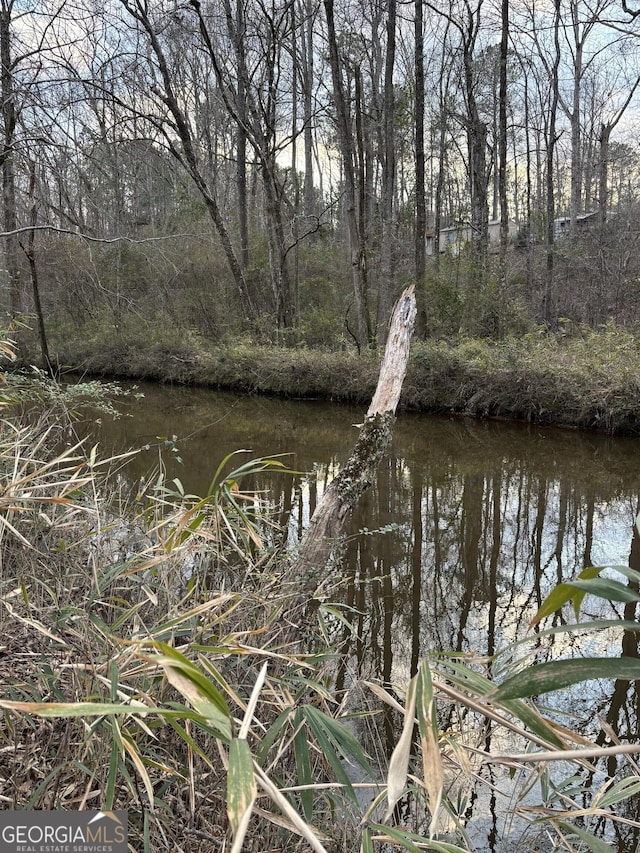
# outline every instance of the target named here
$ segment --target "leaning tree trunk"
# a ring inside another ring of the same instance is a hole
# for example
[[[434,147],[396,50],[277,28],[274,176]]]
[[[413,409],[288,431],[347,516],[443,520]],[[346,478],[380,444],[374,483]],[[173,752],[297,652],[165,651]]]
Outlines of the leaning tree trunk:
[[[416,313],[414,284],[403,292],[392,313],[385,352],[380,371],[377,387],[361,428],[356,444],[348,460],[326,490],[311,519],[310,523],[301,540],[297,557],[292,567],[292,576],[302,579],[302,594],[312,592],[316,585],[316,573],[326,565],[349,514],[361,496],[372,484],[377,467],[390,443],[395,416],[406,371],[410,344]]]

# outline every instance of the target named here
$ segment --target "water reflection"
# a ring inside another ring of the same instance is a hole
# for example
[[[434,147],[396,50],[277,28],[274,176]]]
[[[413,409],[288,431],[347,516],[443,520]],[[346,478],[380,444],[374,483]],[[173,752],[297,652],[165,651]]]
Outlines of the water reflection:
[[[485,423],[403,414],[397,422],[392,451],[380,466],[376,483],[363,499],[347,530],[341,574],[344,600],[361,613],[362,642],[358,647],[358,675],[413,673],[422,654],[437,649],[472,649],[486,655],[521,635],[543,597],[558,582],[574,575],[588,564],[628,564],[630,542],[640,494],[640,458],[637,440],[497,423]],[[234,396],[196,389],[176,389],[146,386],[144,400],[128,404],[130,417],[102,424],[99,437],[107,450],[148,446],[127,468],[130,478],[148,477],[166,437],[175,450],[164,454],[168,477],[179,477],[188,492],[204,494],[221,459],[242,447],[257,456],[279,454],[293,470],[310,473],[266,475],[246,485],[268,491],[283,529],[294,540],[328,484],[352,448],[362,410],[342,406]],[[391,652],[392,663],[383,659],[386,646]]]
[[[348,528],[339,565],[333,566],[336,597],[352,609],[357,632],[337,634],[346,657],[338,675],[338,687],[362,679],[377,679],[388,685],[405,684],[423,656],[438,650],[460,650],[489,655],[525,634],[532,615],[551,588],[591,564],[640,564],[640,543],[632,525],[639,509],[640,465],[637,439],[624,439],[510,424],[486,423],[403,414],[397,422],[392,451],[380,466],[376,483],[363,499]],[[250,448],[255,455],[289,454],[287,464],[309,476],[290,474],[259,478],[248,486],[269,490],[282,529],[294,540],[354,443],[362,410],[325,404],[241,397],[204,391],[147,387],[143,402],[130,406],[132,417],[102,427],[101,438],[106,447],[150,446],[128,469],[132,477],[144,477],[156,458],[159,437],[174,437],[179,453],[168,453],[169,477],[178,476],[188,492],[204,493],[221,458],[239,448]],[[590,733],[601,744],[638,738],[639,686],[618,682],[570,689],[558,701],[558,710],[569,715],[564,721],[573,727],[594,719],[596,709],[605,726]],[[627,633],[620,644],[620,635],[605,635],[585,653],[598,654],[606,650],[638,656],[638,634]],[[498,820],[495,797],[481,808],[494,816],[485,829],[488,849],[497,849]],[[638,841],[635,828],[619,829],[618,849],[631,850]],[[387,711],[384,725],[388,745],[395,741],[399,720]],[[559,635],[554,641],[561,651],[571,652],[574,635]],[[619,616],[636,619],[634,603],[619,606]],[[638,820],[638,803],[630,805],[630,818]],[[484,748],[491,747],[492,731],[484,732]]]

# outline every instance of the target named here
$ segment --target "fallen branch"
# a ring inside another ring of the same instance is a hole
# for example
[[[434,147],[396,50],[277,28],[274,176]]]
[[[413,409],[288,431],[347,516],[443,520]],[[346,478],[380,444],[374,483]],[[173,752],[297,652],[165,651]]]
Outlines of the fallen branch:
[[[412,285],[403,292],[394,309],[390,322],[389,334],[376,389],[352,453],[338,474],[325,491],[302,538],[296,559],[291,570],[292,575],[302,580],[302,591],[309,592],[314,584],[317,571],[327,564],[336,541],[342,531],[347,517],[362,495],[372,484],[378,466],[391,441],[396,408],[398,404],[406,371],[410,344],[416,313],[414,286]]]

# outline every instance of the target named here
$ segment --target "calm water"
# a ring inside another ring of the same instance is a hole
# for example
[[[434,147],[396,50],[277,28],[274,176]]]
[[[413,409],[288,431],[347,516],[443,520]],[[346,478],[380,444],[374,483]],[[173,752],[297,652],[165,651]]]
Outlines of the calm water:
[[[336,578],[335,599],[354,607],[359,639],[344,638],[345,664],[338,677],[345,684],[372,678],[403,685],[422,657],[438,650],[463,650],[488,655],[526,633],[529,620],[548,591],[559,581],[572,578],[587,565],[639,563],[632,525],[640,507],[640,441],[512,424],[471,421],[402,413],[397,420],[392,450],[381,465],[375,485],[365,497],[350,523],[340,563],[330,569]],[[249,486],[268,487],[287,535],[294,541],[329,480],[348,455],[356,436],[363,409],[319,403],[243,397],[203,390],[145,386],[143,401],[126,405],[131,416],[102,426],[101,437],[106,448],[150,446],[129,468],[132,477],[144,476],[157,461],[158,436],[175,439],[176,452],[168,453],[170,476],[178,476],[188,492],[205,494],[220,459],[237,449],[250,449],[254,455],[290,454],[283,461],[308,476],[278,475]],[[594,719],[594,709],[625,738],[638,735],[638,695],[612,682],[577,688],[558,698],[556,707],[571,714],[569,725]],[[605,637],[588,653],[620,652],[620,637]]]

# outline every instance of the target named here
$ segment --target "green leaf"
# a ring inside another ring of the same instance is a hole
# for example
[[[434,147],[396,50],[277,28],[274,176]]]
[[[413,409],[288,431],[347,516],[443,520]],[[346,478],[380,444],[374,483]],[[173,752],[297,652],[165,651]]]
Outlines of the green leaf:
[[[269,751],[276,740],[280,735],[288,721],[292,713],[292,708],[288,707],[283,710],[269,728],[261,740],[257,754],[257,760],[261,767],[266,760]]]
[[[312,706],[308,706],[307,710],[323,725],[328,735],[339,748],[346,759],[351,758],[373,778],[373,771],[371,767],[367,756],[359,742],[346,725],[340,721]]]
[[[506,697],[500,697],[502,707],[509,713],[515,716],[534,733],[549,743],[563,749],[565,745],[551,725],[541,715],[536,709],[519,700],[519,698],[508,701]],[[473,692],[483,699],[489,694],[494,700],[495,684],[491,681],[465,665],[452,661],[447,661],[447,666],[455,674],[445,673],[445,677],[462,688]]]
[[[363,831],[361,838],[361,842],[360,853],[375,853],[372,839],[370,830],[366,827]]]
[[[628,586],[612,579],[599,577],[604,570],[618,572],[632,582],[636,583],[640,581],[640,573],[626,566],[609,565],[598,567],[587,567],[579,574],[577,579],[558,584],[549,594],[543,602],[532,621],[530,627],[556,612],[569,601],[573,600],[574,612],[578,621],[580,608],[584,597],[587,593],[609,601],[640,601],[640,595]]]
[[[119,759],[119,750],[116,741],[112,739],[111,746],[111,752],[105,797],[104,806],[107,810],[112,810],[115,799],[115,789]]]
[[[372,829],[391,838],[393,842],[400,845],[412,853],[421,853],[425,850],[430,850],[436,853],[468,853],[463,848],[451,843],[433,840],[429,840],[424,837],[408,831],[380,824],[371,824]]]
[[[230,726],[231,714],[224,696],[206,676],[201,669],[186,657],[167,644],[155,640],[152,645],[161,650],[165,654],[152,657],[153,661],[163,667],[167,678],[189,701],[197,711],[219,726],[225,737],[230,737]]]
[[[640,600],[640,595],[628,586],[612,579],[600,578],[592,578],[590,579],[570,581],[568,585],[573,588],[609,601],[631,602]]]
[[[615,848],[611,845],[602,840],[597,838],[590,833],[577,826],[561,821],[556,824],[571,834],[576,836],[582,840],[593,853],[612,853]]]
[[[631,620],[615,619],[596,620],[580,623],[570,623],[554,626],[535,633],[535,641],[548,636],[555,636],[567,633],[575,634],[592,633],[599,630],[607,630],[611,628],[616,628],[627,631],[640,631],[640,623]],[[517,640],[512,642],[498,652],[495,657],[498,658],[502,655],[511,653],[515,649],[522,645],[530,647],[532,639],[531,633]]]
[[[229,746],[229,755],[227,779],[227,813],[235,836],[247,812],[252,806],[257,793],[257,787],[255,779],[251,752],[247,741],[243,738],[233,738]]]
[[[561,689],[576,683],[602,678],[627,680],[632,681],[640,678],[640,659],[625,657],[619,658],[579,658],[572,660],[562,660],[534,665],[506,680],[495,692],[491,698],[500,701],[529,697]]]
[[[324,756],[331,767],[337,781],[344,785],[347,795],[356,803],[357,797],[350,780],[343,765],[343,758],[354,758],[367,772],[371,773],[367,758],[360,745],[348,729],[342,724],[311,705],[307,705],[300,709]]]
[[[125,714],[154,712],[158,710],[134,705],[93,702],[59,703],[24,702],[4,700],[0,700],[0,707],[6,709],[35,715],[46,718],[65,718],[91,716],[104,716]]]
[[[575,593],[575,588],[568,583],[560,583],[554,588],[544,600],[530,624],[531,627],[539,622],[544,618],[556,612],[569,601],[574,599],[574,609],[576,612],[576,619],[579,618],[579,608],[584,596],[584,592]],[[593,567],[588,567],[579,574],[578,579],[585,579],[597,577],[602,570],[601,568]]]
[[[393,827],[389,827],[385,825],[373,824],[372,828],[383,834],[402,847],[410,853],[421,853],[425,849],[423,846],[419,847],[414,844],[408,833]]]
[[[298,780],[298,784],[305,786],[313,784],[313,775],[311,767],[309,747],[303,717],[300,709],[297,709],[294,720],[296,731],[294,738],[294,749]],[[302,806],[304,818],[308,823],[311,819],[313,810],[313,790],[309,789],[300,792],[300,801]]]
[[[597,795],[592,806],[603,809],[609,806],[619,802],[640,792],[640,779],[636,776],[630,776],[622,779],[606,791],[601,797]]]

